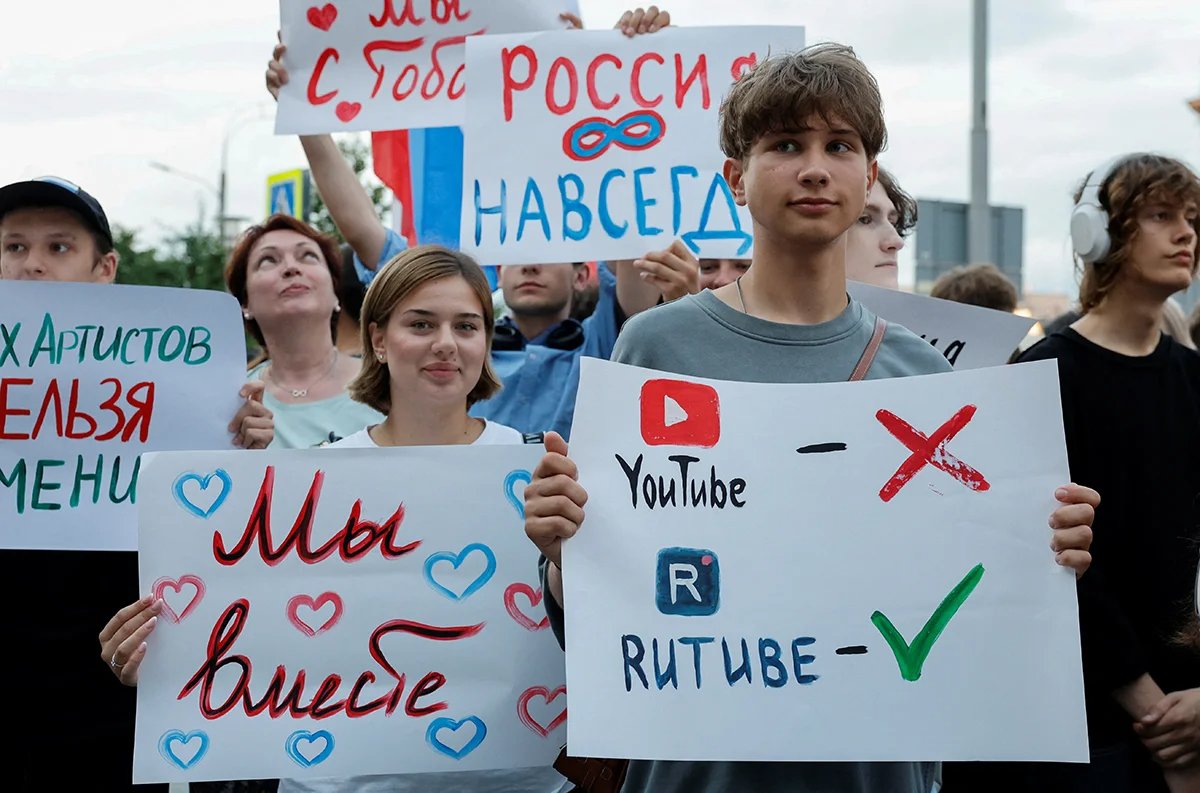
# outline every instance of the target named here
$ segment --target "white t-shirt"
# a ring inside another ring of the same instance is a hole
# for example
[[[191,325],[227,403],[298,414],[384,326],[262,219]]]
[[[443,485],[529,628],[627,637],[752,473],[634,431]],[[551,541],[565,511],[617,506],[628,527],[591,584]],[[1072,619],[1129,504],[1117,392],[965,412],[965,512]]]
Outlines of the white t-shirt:
[[[494,422],[488,421],[483,431],[472,445],[519,444],[524,441],[522,434],[510,427]],[[380,448],[376,442],[370,437],[369,432],[370,427],[366,427],[332,444],[325,448]]]
[[[551,766],[516,769],[356,777],[332,779],[298,780],[284,779],[280,781],[279,793],[556,793],[572,788]],[[513,428],[489,421],[474,444],[498,444],[523,443],[523,435]],[[366,428],[325,448],[378,448]]]

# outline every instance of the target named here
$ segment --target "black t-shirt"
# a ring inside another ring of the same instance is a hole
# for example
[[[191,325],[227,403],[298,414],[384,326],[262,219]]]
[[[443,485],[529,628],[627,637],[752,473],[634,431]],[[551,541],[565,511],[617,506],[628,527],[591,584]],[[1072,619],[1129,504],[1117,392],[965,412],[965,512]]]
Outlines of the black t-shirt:
[[[1081,625],[1092,745],[1107,746],[1130,737],[1130,718],[1112,700],[1111,691],[1148,672],[1166,692],[1200,686],[1200,653],[1176,639],[1197,626],[1194,592],[1200,541],[1200,356],[1164,335],[1150,356],[1131,357],[1102,348],[1068,327],[1031,348],[1019,360],[1058,359],[1069,462],[1073,481],[1096,489],[1103,499],[1094,520],[1093,565],[1081,581]]]
[[[1090,745],[1094,757],[1106,758],[1099,766],[1013,763],[948,764],[945,769],[946,793],[986,793],[1015,790],[1043,793],[1092,790],[1099,783],[1097,775],[1119,775],[1124,779],[1103,778],[1104,790],[1165,791],[1160,772],[1131,729],[1132,719],[1113,700],[1112,691],[1148,672],[1166,692],[1200,686],[1200,653],[1175,641],[1177,634],[1198,626],[1193,593],[1200,543],[1200,355],[1163,336],[1150,356],[1126,356],[1096,345],[1067,327],[1027,350],[1017,361],[1058,360],[1065,434],[1072,480],[1098,490],[1102,500],[1094,518],[1093,565],[1080,581],[1080,623]]]

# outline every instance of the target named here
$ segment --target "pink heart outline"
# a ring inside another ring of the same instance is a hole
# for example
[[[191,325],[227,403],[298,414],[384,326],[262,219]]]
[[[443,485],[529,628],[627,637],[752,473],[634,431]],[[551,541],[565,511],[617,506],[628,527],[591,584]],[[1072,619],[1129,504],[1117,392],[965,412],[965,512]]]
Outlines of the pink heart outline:
[[[338,16],[337,8],[331,2],[321,7],[310,7],[307,12],[307,18],[310,24],[323,31],[329,31]]]
[[[507,587],[504,593],[504,605],[511,618],[520,626],[532,632],[543,630],[549,627],[549,617],[544,617],[540,622],[536,622],[520,610],[515,601],[515,596],[522,593],[529,599],[531,606],[536,607],[541,604],[543,595],[541,588],[535,589],[521,582],[516,582]]]
[[[206,591],[206,587],[202,579],[193,574],[186,574],[176,579],[162,577],[153,583],[152,590],[155,599],[162,602],[162,614],[171,621],[178,624],[188,616],[198,605],[203,598]],[[196,594],[180,613],[176,613],[168,603],[162,593],[168,588],[182,594],[182,587],[189,584],[196,588]]]
[[[552,720],[548,726],[541,725],[528,711],[528,703],[535,696],[541,697],[549,706],[553,701],[566,692],[566,685],[556,687],[552,692],[545,687],[537,686],[531,687],[521,694],[517,703],[517,710],[520,721],[530,729],[545,738],[567,720],[568,713],[566,708]]]
[[[343,101],[338,104],[335,111],[338,119],[344,123],[349,123],[358,115],[362,108],[361,103]]]
[[[343,601],[339,594],[330,591],[321,594],[315,599],[303,593],[292,597],[287,604],[287,618],[292,625],[309,637],[314,637],[334,627],[340,620],[344,613]],[[302,620],[297,613],[299,606],[306,606],[314,612],[318,611],[327,603],[334,603],[334,611],[332,616],[321,626],[315,629]]]

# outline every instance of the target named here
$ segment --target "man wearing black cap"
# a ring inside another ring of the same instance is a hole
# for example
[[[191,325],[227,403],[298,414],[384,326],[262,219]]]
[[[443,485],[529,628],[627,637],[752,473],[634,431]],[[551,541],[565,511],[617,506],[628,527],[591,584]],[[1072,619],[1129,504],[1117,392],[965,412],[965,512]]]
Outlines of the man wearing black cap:
[[[0,742],[0,788],[7,790],[166,790],[166,786],[131,786],[135,698],[133,690],[115,684],[96,656],[96,636],[112,614],[138,597],[137,554],[132,552],[0,550],[0,568],[9,640],[0,656],[0,679],[7,684],[6,701],[11,719],[8,739]],[[98,200],[75,185],[50,176],[0,187],[0,279],[112,283],[119,263],[108,220]]]
[[[52,177],[44,177],[36,180],[14,183],[0,189],[0,278],[15,280],[42,280],[109,283],[115,279],[118,260],[109,223],[102,207],[96,199],[72,183]]]

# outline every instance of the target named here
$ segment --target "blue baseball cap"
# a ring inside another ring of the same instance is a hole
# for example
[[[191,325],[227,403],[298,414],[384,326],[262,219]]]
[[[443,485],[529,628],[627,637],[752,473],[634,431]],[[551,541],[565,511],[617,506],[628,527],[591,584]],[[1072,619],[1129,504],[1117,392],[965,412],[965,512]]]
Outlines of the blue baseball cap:
[[[51,176],[45,176],[32,180],[13,183],[0,188],[0,218],[12,211],[24,208],[54,206],[67,208],[77,213],[90,227],[101,235],[111,248],[113,244],[113,237],[107,217],[100,203],[91,195],[78,186],[66,180]]]

